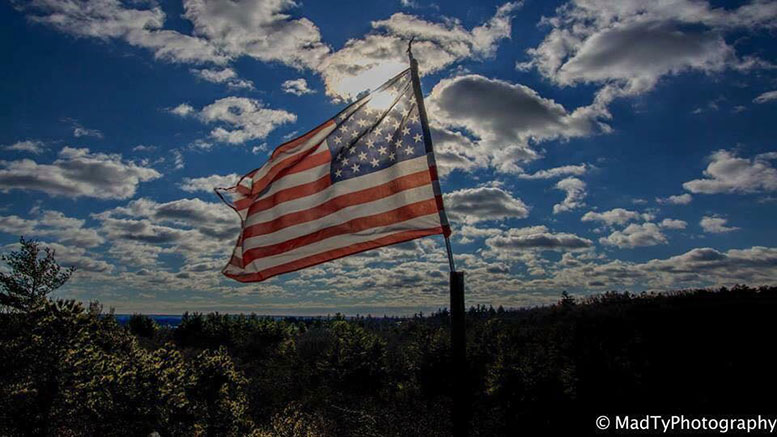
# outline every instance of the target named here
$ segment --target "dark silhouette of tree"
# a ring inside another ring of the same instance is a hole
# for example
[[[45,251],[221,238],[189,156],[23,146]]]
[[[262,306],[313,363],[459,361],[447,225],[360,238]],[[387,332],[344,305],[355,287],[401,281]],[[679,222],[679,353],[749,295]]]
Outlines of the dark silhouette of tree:
[[[21,247],[20,251],[11,251],[10,254],[0,256],[0,260],[6,263],[11,269],[11,273],[0,273],[0,305],[16,310],[26,312],[39,305],[46,296],[66,283],[74,271],[74,267],[62,268],[54,258],[55,251],[47,247],[42,247],[37,240],[26,240],[21,236],[20,241]]]
[[[152,338],[158,329],[158,326],[150,316],[146,315],[134,313],[129,319],[127,325],[131,333],[139,337]]]
[[[562,292],[562,296],[560,301],[560,305],[564,308],[568,308],[573,306],[576,304],[575,297],[571,296],[566,290]]]

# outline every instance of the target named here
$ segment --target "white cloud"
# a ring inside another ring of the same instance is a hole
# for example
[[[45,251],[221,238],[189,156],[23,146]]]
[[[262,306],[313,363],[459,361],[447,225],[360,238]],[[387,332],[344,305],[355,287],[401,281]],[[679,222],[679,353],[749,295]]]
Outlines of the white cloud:
[[[156,146],[140,145],[133,147],[132,150],[134,152],[151,152],[156,150]]]
[[[258,154],[262,152],[266,152],[267,150],[267,145],[266,143],[262,143],[258,145],[252,147],[251,152],[254,154]]]
[[[180,150],[174,149],[170,151],[173,157],[173,161],[174,169],[179,170],[183,168],[184,168],[185,164],[184,160],[183,155]]]
[[[97,259],[83,247],[74,246],[69,244],[63,244],[53,242],[45,244],[55,251],[55,256],[57,260],[62,266],[69,267],[71,266],[76,268],[75,278],[77,278],[85,272],[110,273],[114,271],[115,267],[103,260]]]
[[[217,100],[201,109],[200,116],[205,123],[221,123],[228,127],[217,127],[211,131],[211,137],[218,141],[234,144],[238,144],[255,139],[264,139],[276,126],[296,121],[296,115],[283,110],[269,109],[260,101],[253,99],[237,97],[228,97]]]
[[[685,205],[690,204],[693,198],[691,194],[686,193],[678,195],[672,195],[668,197],[664,198],[656,198],[656,201],[660,204],[664,204]]]
[[[732,249],[724,252],[709,248],[696,248],[682,254],[663,259],[654,259],[641,264],[617,260],[604,263],[588,260],[576,260],[558,268],[547,277],[531,280],[515,281],[514,288],[528,290],[540,290],[586,289],[585,284],[595,284],[611,288],[626,287],[648,287],[654,290],[666,290],[695,287],[729,285],[744,283],[755,285],[772,284],[777,273],[777,248],[772,248],[756,246],[748,249]]]
[[[495,228],[482,228],[469,225],[465,225],[458,229],[454,230],[454,234],[459,237],[459,241],[466,244],[478,239],[489,237],[502,234],[502,230]]]
[[[296,68],[314,70],[324,77],[328,94],[337,97],[351,97],[364,90],[377,85],[406,66],[406,41],[412,36],[416,38],[415,53],[420,60],[425,72],[437,71],[455,61],[470,58],[484,59],[493,56],[499,41],[510,37],[512,14],[520,6],[520,2],[504,3],[489,20],[468,30],[457,19],[445,17],[440,23],[429,22],[412,15],[397,13],[386,19],[372,22],[372,32],[360,39],[349,39],[343,48],[334,53],[322,40],[319,28],[309,18],[299,17],[297,9],[300,5],[292,0],[183,0],[184,18],[190,21],[193,28],[191,35],[165,28],[166,14],[155,2],[148,5],[111,0],[88,1],[70,0],[36,0],[25,3],[17,2],[13,5],[34,22],[45,24],[70,35],[101,40],[117,39],[134,46],[150,49],[158,60],[211,66],[192,70],[195,75],[209,81],[226,84],[234,88],[252,88],[252,82],[238,78],[229,64],[244,55],[265,62],[277,62]]]
[[[720,96],[707,102],[705,105],[697,107],[690,113],[697,115],[707,112],[719,111],[720,107],[720,104],[726,100],[723,96]]]
[[[35,238],[42,237],[52,237],[58,242],[64,245],[91,248],[101,245],[105,240],[93,229],[84,227],[85,220],[65,216],[62,212],[48,210],[40,212],[36,210],[33,218],[27,219],[15,215],[7,216],[0,216],[0,229],[5,234]]]
[[[134,196],[137,187],[140,183],[162,177],[156,170],[124,160],[121,155],[115,154],[91,153],[89,149],[64,147],[59,153],[58,158],[52,164],[40,164],[35,161],[27,159],[12,161],[0,161],[0,191],[7,192],[11,190],[33,190],[42,191],[51,196],[76,197],[84,196],[105,199],[124,199]]]
[[[651,221],[656,217],[650,213],[640,213],[636,211],[629,210],[622,208],[615,208],[610,210],[602,212],[590,211],[585,214],[581,217],[581,222],[599,222],[609,227],[622,226],[633,221]]]
[[[156,31],[148,31],[132,32],[127,35],[127,41],[132,45],[146,48],[154,51],[155,58],[176,63],[226,65],[231,59],[213,44],[205,39],[187,35],[171,30],[158,30]]]
[[[41,141],[37,140],[24,140],[22,141],[18,141],[14,144],[2,146],[3,150],[14,151],[29,152],[27,153],[39,154],[46,150],[45,144]]]
[[[539,170],[531,174],[527,173],[522,173],[518,175],[518,178],[523,179],[550,179],[558,177],[573,175],[571,176],[583,176],[590,168],[590,166],[586,164],[581,164],[577,165],[568,165],[547,169]]]
[[[556,70],[554,79],[563,84],[573,84],[579,82],[601,82],[612,80],[628,82],[631,88],[639,89],[652,88],[659,77],[670,74],[676,74],[686,70],[719,71],[734,60],[733,50],[717,33],[684,31],[668,23],[660,22],[631,22],[600,30],[584,40],[574,55]]]
[[[194,108],[190,105],[186,103],[182,103],[177,106],[173,108],[168,109],[169,112],[176,115],[181,117],[185,117],[190,115],[196,112]]]
[[[733,152],[725,150],[718,150],[709,157],[710,163],[703,173],[706,178],[693,180],[683,184],[684,188],[693,193],[713,194],[722,193],[746,193],[769,192],[777,191],[777,170],[771,165],[768,154],[759,155],[752,159],[740,158]]]
[[[408,40],[413,37],[420,41],[431,41],[454,53],[466,56],[471,53],[486,57],[493,56],[496,50],[496,46],[499,41],[510,36],[512,18],[511,14],[521,6],[520,2],[504,3],[498,8],[494,16],[487,22],[468,31],[455,19],[448,19],[443,23],[432,23],[411,15],[400,13],[396,13],[386,20],[376,21],[372,23],[373,28],[384,29],[391,35],[397,36]]]
[[[442,127],[431,124],[430,129],[434,145],[436,162],[441,176],[446,176],[451,172],[457,169],[465,171],[470,171],[478,167],[485,167],[489,165],[489,157],[484,153],[479,152],[481,149],[469,138],[461,133],[446,129]]]
[[[110,247],[107,252],[107,255],[117,260],[119,264],[125,267],[160,267],[158,256],[164,253],[172,253],[171,249],[160,246],[148,244],[136,241],[118,239],[110,241]]]
[[[151,50],[156,58],[172,62],[225,64],[229,61],[229,57],[220,52],[218,48],[204,39],[183,34],[175,31],[162,29],[166,16],[157,4],[147,8],[134,9],[117,0],[84,1],[72,0],[36,0],[28,3],[14,3],[15,7],[26,12],[31,21],[48,25],[62,32],[79,37],[93,38],[102,40],[115,39],[122,40],[131,45]]]
[[[488,163],[499,171],[518,173],[523,172],[517,164],[521,161],[532,161],[540,156],[530,144],[555,139],[588,136],[606,128],[595,120],[596,114],[588,108],[580,108],[570,113],[561,105],[552,100],[541,97],[537,92],[526,86],[476,75],[466,75],[442,80],[433,89],[428,100],[430,117],[439,124],[447,128],[462,128],[477,138],[475,153],[483,154]],[[564,171],[573,172],[580,170],[567,167]]]
[[[210,133],[210,137],[215,141],[232,144],[241,144],[254,139],[263,139],[278,126],[297,121],[297,116],[287,111],[267,108],[265,104],[259,100],[242,97],[227,97],[218,100],[204,107],[198,112],[191,106],[184,103],[168,111],[180,116],[196,115],[201,121],[207,124],[219,124]]]
[[[211,82],[224,83],[233,88],[253,88],[251,81],[238,78],[232,69],[225,66],[242,56],[248,56],[266,62],[277,62],[299,68],[316,69],[330,53],[330,48],[322,42],[318,27],[307,18],[295,18],[289,13],[299,5],[291,0],[185,0],[183,17],[193,23],[192,35],[164,28],[166,16],[161,7],[153,3],[129,3],[116,0],[83,1],[75,0],[35,0],[27,3],[15,2],[13,6],[27,14],[29,20],[53,27],[62,32],[79,37],[103,40],[115,39],[152,51],[156,59],[172,62],[202,65],[206,64],[225,67],[220,69],[192,69],[195,75]]]
[[[194,24],[194,34],[203,38],[222,52],[234,57],[247,56],[266,62],[277,62],[296,67],[315,68],[331,50],[322,42],[319,28],[307,18],[292,18],[289,12],[298,5],[291,0],[248,0],[239,2],[230,0],[184,0],[185,17]]]
[[[133,253],[123,256],[127,259],[132,258],[135,265],[150,264],[161,253],[173,253],[184,257],[189,265],[204,262],[212,262],[221,265],[225,263],[240,229],[239,219],[233,211],[219,202],[207,202],[197,199],[181,199],[161,203],[145,198],[141,198],[120,207],[92,215],[101,222],[100,231],[112,245],[118,245],[123,249],[131,249]],[[218,279],[218,266],[203,273]],[[110,253],[117,253],[120,249],[112,248]]]
[[[611,210],[600,213],[599,212],[591,211],[587,212],[580,220],[584,222],[600,222],[610,226],[617,224],[618,225],[623,225],[630,221],[637,221],[644,217],[641,214],[635,211],[628,210],[621,208],[616,208]]]
[[[129,202],[126,207],[118,207],[95,216],[101,219],[123,217],[152,219],[154,223],[161,224],[170,223],[196,229],[202,234],[219,238],[232,238],[237,235],[239,226],[238,216],[230,209],[219,202],[205,202],[199,199],[182,199],[161,203],[146,198],[142,198]]]
[[[705,233],[725,233],[733,231],[740,229],[739,227],[729,226],[725,226],[729,221],[725,218],[717,216],[705,216],[701,219],[700,224]]]
[[[212,175],[204,177],[194,178],[184,178],[182,182],[178,185],[182,190],[188,192],[194,192],[199,191],[212,193],[214,188],[218,187],[222,188],[234,186],[240,178],[239,174],[234,174],[222,175]]]
[[[254,87],[253,82],[239,78],[237,73],[232,68],[212,69],[202,68],[204,69],[191,69],[190,71],[196,76],[202,79],[213,83],[226,84],[229,88],[238,89],[253,89]]]
[[[298,136],[298,131],[296,130],[283,135],[283,141],[288,141]]]
[[[544,76],[561,85],[575,85],[581,83],[605,84],[597,97],[604,104],[619,96],[640,94],[653,88],[661,77],[691,71],[714,73],[729,68],[740,69],[757,68],[768,64],[756,58],[739,58],[733,46],[725,40],[724,35],[731,30],[751,30],[774,27],[777,8],[765,2],[758,1],[735,8],[713,8],[707,1],[677,0],[666,2],[645,2],[638,0],[623,0],[616,2],[601,0],[574,0],[559,7],[554,17],[543,19],[543,24],[550,26],[551,30],[537,47],[528,51],[531,61],[517,65],[523,69],[534,67]]]
[[[777,249],[756,246],[748,249],[733,249],[723,252],[710,248],[701,248],[693,249],[683,254],[663,260],[652,260],[639,267],[646,272],[655,272],[659,274],[670,274],[681,280],[689,280],[720,281],[726,283],[736,283],[763,284],[773,281],[774,275],[777,271]]]
[[[73,130],[73,136],[77,138],[84,137],[92,137],[100,139],[104,138],[102,132],[96,129],[90,129],[83,126],[78,123],[74,123]]]
[[[556,189],[564,191],[567,194],[562,202],[553,206],[553,214],[570,211],[585,206],[585,202],[583,200],[587,194],[585,181],[572,177],[568,177],[558,182],[555,186]]]
[[[761,104],[777,100],[777,90],[773,91],[765,92],[756,97],[753,101],[755,103]]]
[[[530,250],[535,250],[542,251],[547,250],[560,251],[584,249],[591,247],[594,244],[589,240],[570,233],[554,233],[549,231],[547,227],[543,226],[534,226],[525,228],[513,228],[508,230],[500,235],[492,236],[486,239],[486,246],[498,253],[504,253],[506,254]]]
[[[620,248],[629,248],[649,246],[653,246],[661,244],[667,244],[668,241],[657,225],[653,223],[644,223],[640,224],[632,223],[621,231],[615,231],[607,237],[600,238],[600,243],[607,245],[616,246]]]
[[[359,39],[349,39],[342,48],[326,58],[319,68],[324,78],[328,96],[350,98],[365,90],[377,87],[387,79],[407,67],[407,41],[414,37],[413,51],[423,74],[436,72],[456,61],[471,58],[482,59],[492,57],[500,40],[510,38],[512,15],[521,5],[517,3],[504,3],[488,21],[469,30],[465,29],[458,19],[446,18],[440,23],[430,22],[409,14],[396,13],[387,19],[371,22],[374,32]]]
[[[460,190],[445,194],[445,205],[452,220],[459,221],[469,224],[492,220],[504,220],[508,218],[526,218],[529,213],[529,208],[519,199],[514,197],[508,192],[500,188],[485,186],[487,187],[469,188]]]
[[[185,0],[183,17],[192,23],[193,30],[191,35],[164,28],[166,16],[161,7],[153,3],[148,5],[122,2],[118,0],[83,1],[73,0],[35,0],[30,2],[15,2],[14,6],[25,13],[31,21],[44,24],[71,35],[102,40],[115,39],[152,51],[157,59],[178,63],[226,65],[240,57],[247,56],[265,62],[277,62],[297,68],[305,68],[320,72],[326,77],[330,95],[344,95],[331,92],[342,82],[353,83],[350,79],[378,69],[384,72],[383,65],[397,61],[404,65],[406,61],[404,49],[406,38],[417,36],[416,52],[427,70],[438,70],[456,60],[468,57],[492,57],[498,40],[510,37],[511,15],[519,3],[508,3],[501,6],[489,21],[470,30],[465,30],[458,20],[447,18],[441,23],[430,23],[411,15],[397,13],[387,19],[372,22],[375,33],[358,40],[349,40],[344,48],[333,55],[329,46],[322,42],[319,28],[308,18],[296,16],[297,3],[291,0]],[[231,77],[230,68],[219,70],[194,70],[195,74],[205,79],[238,87],[248,87],[250,82]]]
[[[315,93],[315,91],[309,88],[307,82],[304,78],[299,78],[297,79],[284,81],[281,85],[283,92],[293,94],[298,96]]]
[[[687,227],[687,222],[677,219],[665,218],[660,222],[660,227],[666,229],[671,229],[675,230],[684,229]]]

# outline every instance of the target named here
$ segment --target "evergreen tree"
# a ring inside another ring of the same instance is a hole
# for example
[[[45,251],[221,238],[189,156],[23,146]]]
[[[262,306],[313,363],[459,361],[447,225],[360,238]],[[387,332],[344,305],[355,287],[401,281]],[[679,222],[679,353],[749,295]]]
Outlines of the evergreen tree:
[[[42,247],[37,240],[26,240],[21,236],[20,241],[21,249],[17,251],[11,251],[10,254],[0,256],[0,260],[6,263],[10,269],[10,273],[0,272],[0,305],[15,310],[26,312],[37,306],[46,296],[66,283],[74,271],[73,267],[63,269],[54,258],[55,251],[47,247]]]

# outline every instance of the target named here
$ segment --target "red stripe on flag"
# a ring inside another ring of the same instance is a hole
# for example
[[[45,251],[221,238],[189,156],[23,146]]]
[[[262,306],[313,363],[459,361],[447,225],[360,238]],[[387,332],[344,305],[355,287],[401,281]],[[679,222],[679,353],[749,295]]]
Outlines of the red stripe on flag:
[[[284,169],[280,169],[274,175],[274,180],[268,182],[267,185],[278,180],[287,175],[298,173],[330,162],[331,153],[326,149],[325,151],[312,155],[290,167]],[[256,200],[252,197],[248,197],[234,202],[235,208],[239,211],[252,206],[252,205]],[[269,172],[266,176],[270,176]],[[260,202],[264,200],[265,199],[261,199]]]
[[[240,211],[250,206],[253,201],[253,199],[249,197],[249,198],[240,199],[234,202],[234,208],[238,211]]]
[[[443,228],[439,227],[433,228],[400,232],[374,240],[363,242],[313,255],[290,262],[266,269],[256,273],[244,274],[234,274],[224,273],[226,276],[241,282],[254,282],[261,281],[280,274],[291,272],[323,263],[347,256],[380,247],[403,242],[426,236],[440,234],[444,232]]]
[[[276,158],[280,154],[288,150],[292,149],[301,143],[308,140],[321,130],[335,123],[331,120],[330,120],[315,128],[302,136],[291,140],[277,147],[272,153],[271,158]]]
[[[386,183],[362,190],[349,193],[336,197],[312,208],[287,214],[270,221],[256,224],[244,229],[244,239],[278,231],[289,226],[309,222],[328,215],[347,207],[365,203],[384,198],[403,191],[430,184],[429,175],[425,170],[394,179]]]
[[[316,149],[317,145],[309,149],[287,158],[281,161],[270,169],[263,177],[253,183],[252,193],[259,193],[270,183],[283,176],[299,172],[330,162],[331,158],[331,154],[328,149],[312,155],[309,154]]]
[[[331,160],[331,153],[328,149],[313,155],[311,155],[304,160],[295,165],[288,168],[279,173],[273,182],[278,180],[285,176],[292,174],[299,173],[303,171],[311,169],[330,162]]]
[[[254,248],[244,251],[243,256],[244,266],[257,259],[282,253],[329,238],[345,234],[355,233],[364,230],[388,225],[437,212],[437,201],[434,197],[426,200],[405,205],[399,208],[378,214],[360,217],[337,225],[321,229],[309,234],[287,240],[283,242],[267,246]]]
[[[292,200],[308,196],[319,192],[331,186],[331,178],[329,174],[326,175],[317,180],[308,183],[302,184],[279,191],[268,197],[260,199],[251,205],[248,212],[249,217],[254,214],[271,208],[279,204]]]

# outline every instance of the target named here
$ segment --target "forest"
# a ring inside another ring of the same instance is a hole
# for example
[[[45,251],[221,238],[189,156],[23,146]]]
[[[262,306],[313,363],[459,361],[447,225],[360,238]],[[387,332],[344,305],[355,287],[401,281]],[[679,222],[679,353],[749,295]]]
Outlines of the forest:
[[[770,414],[776,410],[777,362],[773,349],[777,307],[777,286],[684,290],[662,293],[613,292],[577,298],[564,293],[556,305],[515,309],[472,307],[467,311],[467,380],[451,380],[449,315],[445,308],[433,314],[402,318],[343,317],[273,319],[256,315],[186,313],[178,327],[159,326],[148,316],[136,314],[124,325],[99,304],[52,299],[39,290],[36,297],[21,301],[18,296],[27,274],[43,271],[40,264],[0,275],[2,313],[0,317],[0,436],[158,435],[163,436],[450,436],[451,387],[464,385],[470,397],[470,436],[581,435],[597,433],[593,422],[600,414]],[[67,270],[56,270],[49,263],[51,286],[70,275]],[[3,257],[9,265],[32,255],[19,252],[17,258]],[[47,259],[34,252],[39,264]]]

